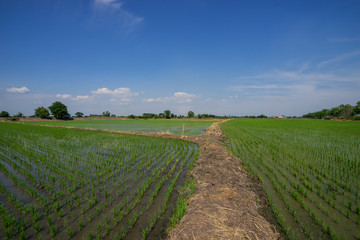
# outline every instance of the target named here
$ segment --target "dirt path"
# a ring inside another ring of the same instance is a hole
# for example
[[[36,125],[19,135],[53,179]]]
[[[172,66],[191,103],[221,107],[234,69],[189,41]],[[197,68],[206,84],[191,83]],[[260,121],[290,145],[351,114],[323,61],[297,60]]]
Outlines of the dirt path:
[[[226,139],[219,126],[226,121],[214,123],[207,129],[205,136],[184,136],[182,139],[188,140],[198,144],[201,150],[200,154],[191,173],[197,179],[197,189],[194,195],[189,201],[187,212],[175,229],[172,229],[167,237],[167,240],[194,239],[198,240],[203,239],[279,239],[280,235],[275,228],[263,215],[269,215],[266,205],[266,197],[263,192],[261,185],[255,180],[250,178],[244,168],[242,161],[226,151],[224,144]],[[127,134],[168,138],[181,138],[181,136],[152,133],[139,133],[71,127],[63,127],[76,129],[111,132]],[[50,127],[62,127],[56,126],[42,125]]]
[[[190,199],[186,214],[176,228],[171,231],[167,238],[168,240],[191,239],[277,239],[280,237],[273,226],[260,214],[265,197],[262,192],[260,185],[248,177],[247,173],[242,168],[242,162],[231,154],[227,152],[223,144],[225,137],[220,128],[221,122],[214,124],[207,129],[205,136],[199,137],[186,136],[185,138],[198,144],[201,149],[201,153],[197,160],[194,168],[192,174],[197,180],[197,189],[193,197]]]

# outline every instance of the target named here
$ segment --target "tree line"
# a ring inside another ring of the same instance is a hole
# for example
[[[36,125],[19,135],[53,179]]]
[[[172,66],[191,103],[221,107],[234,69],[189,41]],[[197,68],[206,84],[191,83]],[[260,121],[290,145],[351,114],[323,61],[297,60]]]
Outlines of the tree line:
[[[353,106],[349,104],[342,104],[336,107],[329,109],[324,109],[320,111],[310,113],[303,115],[304,118],[319,119],[349,119],[360,120],[360,116],[358,116],[360,113],[360,102],[359,100],[355,106]]]
[[[34,109],[34,115],[30,117],[35,117],[45,119],[50,119],[53,117],[57,119],[66,120],[71,120],[75,117],[80,118],[85,117],[82,112],[76,112],[73,117],[68,113],[67,106],[61,102],[57,101],[47,108],[43,106]],[[119,116],[121,117],[125,117],[133,119],[164,119],[185,118],[196,118],[200,119],[215,118],[225,118],[223,117],[210,114],[199,114],[195,115],[194,111],[188,111],[187,115],[177,115],[173,113],[168,109],[163,112],[158,114],[152,113],[144,113],[141,115],[134,115],[132,114],[128,116]],[[19,113],[11,117],[9,113],[5,111],[0,112],[0,117],[8,118],[11,120],[16,120],[22,117],[26,117],[21,113]],[[107,110],[100,114],[90,114],[90,117],[116,117],[116,115],[111,113]]]
[[[188,111],[187,115],[177,115],[173,113],[169,110],[165,110],[164,112],[158,114],[152,113],[144,113],[141,115],[135,116],[137,115],[129,115],[128,118],[135,119],[165,119],[184,118],[196,118],[200,119],[213,118],[219,118],[221,117],[210,114],[202,114],[194,115],[196,114],[192,111]]]
[[[46,119],[50,119],[52,114],[53,118],[65,120],[72,119],[69,113],[68,114],[67,106],[62,103],[58,101],[57,101],[47,108],[43,106],[36,108],[33,116],[31,117],[36,117]],[[9,113],[7,111],[3,111],[1,112],[0,113],[0,117],[3,117],[10,118],[10,120],[17,120],[18,118],[25,117],[22,113],[20,113],[16,114],[11,117]]]

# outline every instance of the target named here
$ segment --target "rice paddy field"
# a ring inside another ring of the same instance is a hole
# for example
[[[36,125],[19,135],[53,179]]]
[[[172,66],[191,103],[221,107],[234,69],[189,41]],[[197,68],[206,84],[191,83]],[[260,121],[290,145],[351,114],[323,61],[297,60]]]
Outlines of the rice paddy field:
[[[289,239],[360,239],[360,122],[340,121],[253,119],[238,119],[224,123],[221,127],[228,139],[228,147],[231,152],[242,160],[253,174],[259,178],[267,195],[271,207],[277,220]]]
[[[40,121],[26,122],[32,124],[46,125],[63,126],[68,126],[82,128],[88,128],[101,129],[122,131],[139,132],[144,132],[149,133],[154,132],[163,133],[167,132],[171,133],[175,135],[181,135],[184,127],[184,135],[201,135],[205,134],[205,130],[213,123],[217,121],[203,120],[81,120],[77,121]]]
[[[171,220],[177,210],[177,191],[184,181],[186,171],[191,167],[199,152],[196,145],[186,141],[174,139],[166,139],[73,129],[47,127],[3,122],[0,127],[0,239],[157,239],[165,234],[164,230]]]

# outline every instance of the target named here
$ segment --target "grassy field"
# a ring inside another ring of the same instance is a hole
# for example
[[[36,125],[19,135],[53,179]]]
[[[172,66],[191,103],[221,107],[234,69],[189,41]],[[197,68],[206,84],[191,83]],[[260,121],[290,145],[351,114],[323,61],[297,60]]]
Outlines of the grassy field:
[[[0,239],[103,239],[155,239],[164,235],[164,226],[168,225],[174,212],[178,211],[176,205],[176,191],[183,182],[185,173],[198,154],[196,145],[186,141],[171,139],[166,139],[73,129],[56,128],[10,123],[0,123]]]
[[[222,130],[229,139],[229,150],[246,164],[252,173],[261,180],[273,211],[279,223],[289,238],[294,239],[360,239],[360,122],[330,121],[303,120],[241,119],[230,121],[222,125]]]
[[[140,132],[169,132],[176,135],[182,135],[183,126],[184,124],[184,135],[203,135],[205,131],[210,125],[217,121],[197,120],[82,120],[80,121],[41,121],[27,122],[27,123],[44,125],[67,126],[86,128],[102,129],[123,131]]]

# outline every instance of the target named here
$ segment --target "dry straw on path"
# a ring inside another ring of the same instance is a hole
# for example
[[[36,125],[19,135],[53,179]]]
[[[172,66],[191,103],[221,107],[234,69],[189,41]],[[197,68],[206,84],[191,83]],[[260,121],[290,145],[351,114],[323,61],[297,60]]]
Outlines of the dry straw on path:
[[[240,159],[227,152],[223,144],[225,137],[220,128],[221,121],[212,125],[206,132],[205,136],[199,137],[187,136],[183,138],[193,141],[201,147],[201,153],[191,174],[197,179],[197,189],[194,195],[189,201],[187,212],[176,228],[171,230],[167,238],[169,240],[192,239],[277,239],[280,237],[274,226],[259,213],[263,207],[266,198],[261,189],[260,185],[254,182],[242,168],[243,165]]]

